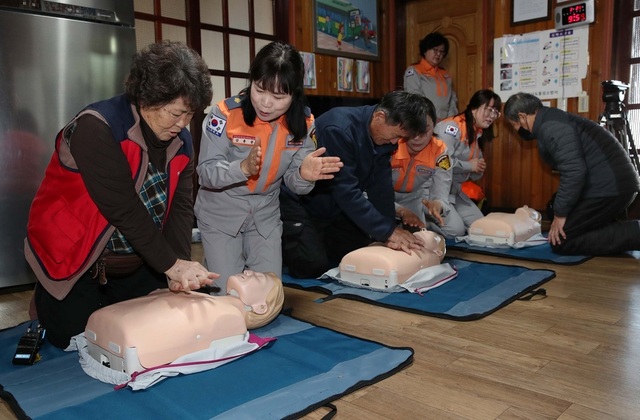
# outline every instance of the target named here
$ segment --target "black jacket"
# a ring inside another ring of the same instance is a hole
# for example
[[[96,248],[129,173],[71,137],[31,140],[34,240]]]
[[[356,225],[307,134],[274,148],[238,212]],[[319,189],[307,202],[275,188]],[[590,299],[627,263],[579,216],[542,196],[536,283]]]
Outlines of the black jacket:
[[[640,191],[640,182],[628,154],[617,139],[607,130],[591,120],[554,108],[542,107],[537,113],[532,131],[533,136],[537,139],[537,145],[541,158],[554,169],[560,171],[560,182],[554,204],[554,212],[556,216],[566,217],[579,200],[586,198],[600,198],[611,197]]]

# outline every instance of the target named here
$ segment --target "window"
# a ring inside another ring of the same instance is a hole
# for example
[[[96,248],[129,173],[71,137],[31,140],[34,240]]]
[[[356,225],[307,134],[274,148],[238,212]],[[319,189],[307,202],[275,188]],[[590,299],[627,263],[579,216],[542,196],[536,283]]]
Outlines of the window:
[[[626,94],[626,104],[627,116],[636,148],[640,145],[640,0],[623,0],[616,3],[616,17],[614,33],[614,45],[612,61],[614,66],[613,71],[614,79],[624,82],[630,86]]]
[[[288,2],[281,0],[134,0],[136,41],[138,50],[151,43],[164,39],[184,42],[199,52],[209,67],[214,92],[212,104],[235,94],[245,87],[250,62],[261,47],[275,39],[275,27],[282,34],[286,34],[288,30],[287,14]],[[196,157],[198,156],[202,122],[209,108],[204,113],[195,115],[189,127],[193,138]],[[286,20],[276,24],[276,16]],[[197,185],[197,175],[194,173],[194,185]],[[194,199],[198,189],[194,188]],[[274,13],[277,6],[279,13]]]
[[[138,49],[157,40],[168,39],[185,42],[200,53],[210,69],[214,94],[213,103],[238,93],[245,86],[250,62],[260,48],[275,39],[275,0],[134,0],[136,23],[136,40]]]

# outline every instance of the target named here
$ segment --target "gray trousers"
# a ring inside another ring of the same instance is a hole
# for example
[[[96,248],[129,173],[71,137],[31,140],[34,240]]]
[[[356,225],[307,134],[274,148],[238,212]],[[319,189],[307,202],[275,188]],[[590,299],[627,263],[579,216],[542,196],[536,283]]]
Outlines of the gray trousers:
[[[439,226],[429,225],[430,230],[434,230],[447,238],[454,238],[458,236],[463,236],[467,235],[468,227],[475,221],[484,216],[479,207],[468,197],[464,193],[456,195],[456,204],[449,203],[450,211],[444,218],[444,226]]]

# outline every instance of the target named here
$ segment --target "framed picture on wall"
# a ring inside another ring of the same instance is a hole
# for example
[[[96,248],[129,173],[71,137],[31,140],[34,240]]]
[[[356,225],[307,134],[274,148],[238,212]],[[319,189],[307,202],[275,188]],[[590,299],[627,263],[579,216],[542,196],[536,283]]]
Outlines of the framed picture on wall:
[[[356,60],[356,74],[357,72],[355,87],[356,92],[365,93],[370,93],[370,79],[369,62],[361,60]]]
[[[313,0],[314,44],[314,52],[319,53],[366,60],[379,60],[380,52],[378,42],[378,10],[379,0]]]
[[[511,24],[516,25],[547,20],[551,19],[552,10],[552,0],[511,0]]]
[[[303,59],[304,67],[304,75],[303,84],[304,88],[316,89],[316,73],[315,58],[315,54],[306,52],[300,52]]]
[[[353,69],[354,60],[350,58],[340,57],[337,58],[338,80],[338,91],[353,91],[354,67]]]

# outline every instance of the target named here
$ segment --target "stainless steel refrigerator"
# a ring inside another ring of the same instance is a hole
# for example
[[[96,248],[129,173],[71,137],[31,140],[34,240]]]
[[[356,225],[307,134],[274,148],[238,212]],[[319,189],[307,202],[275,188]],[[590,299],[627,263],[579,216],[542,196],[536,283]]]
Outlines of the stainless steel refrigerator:
[[[131,59],[136,50],[133,0],[0,0],[0,288],[34,283],[35,279],[24,258],[23,247],[30,204],[43,177],[45,168],[52,155],[56,133],[88,103],[114,96],[122,92],[123,82],[130,67]]]

